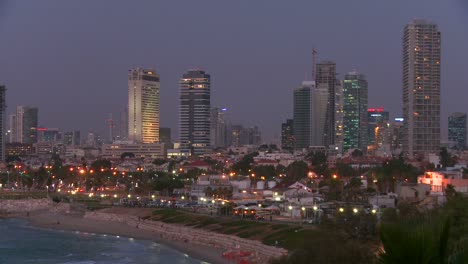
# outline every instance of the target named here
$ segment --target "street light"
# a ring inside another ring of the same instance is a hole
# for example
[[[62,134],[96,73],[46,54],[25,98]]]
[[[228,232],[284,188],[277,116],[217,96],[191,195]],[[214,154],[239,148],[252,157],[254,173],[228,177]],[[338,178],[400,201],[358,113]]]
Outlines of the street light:
[[[354,213],[358,213],[358,209],[356,208],[354,208],[353,211]]]
[[[372,209],[372,212],[371,210],[372,214],[376,214],[377,210],[376,212],[376,209]]]
[[[344,208],[339,208],[339,212],[343,213],[344,212]]]

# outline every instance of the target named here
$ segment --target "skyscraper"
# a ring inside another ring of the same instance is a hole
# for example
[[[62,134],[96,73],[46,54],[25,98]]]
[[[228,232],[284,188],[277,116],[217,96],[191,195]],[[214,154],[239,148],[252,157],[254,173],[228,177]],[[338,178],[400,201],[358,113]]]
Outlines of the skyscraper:
[[[343,87],[341,82],[337,82],[336,86],[335,87],[335,141],[334,139],[335,150],[338,154],[342,154],[343,148],[343,117],[344,113],[343,109],[344,103],[343,91]]]
[[[343,108],[343,138],[344,136],[343,149],[345,151],[352,149],[359,149],[363,151],[367,151],[368,139],[367,130],[368,120],[367,116],[368,98],[368,85],[364,75],[355,71],[347,74],[344,79],[343,84],[344,105]]]
[[[424,20],[414,20],[404,28],[403,41],[403,114],[404,119],[403,138],[403,152],[410,157],[418,156],[422,156],[426,153],[438,153],[440,146],[440,74],[441,52],[441,35],[436,24],[430,23]]]
[[[326,89],[328,92],[328,96],[327,109],[325,118],[324,141],[324,145],[327,146],[334,145],[335,135],[335,95],[335,91],[337,84],[339,84],[336,78],[336,64],[331,61],[322,61],[316,65],[316,87]]]
[[[119,136],[119,139],[122,140],[127,140],[128,138],[128,124],[129,126],[128,118],[129,114],[128,113],[128,107],[123,107],[121,111],[120,112]]]
[[[461,113],[457,112],[452,114],[448,117],[448,137],[449,141],[451,141],[455,143],[455,148],[461,150],[462,150],[466,147],[467,127],[467,117],[466,113]]]
[[[66,146],[80,146],[81,144],[81,138],[80,131],[77,130],[75,131],[66,132],[64,135],[63,141]]]
[[[152,69],[145,69],[137,68],[129,70],[128,79],[128,134],[129,140],[139,143],[154,143],[159,142],[159,128],[160,124],[159,101],[160,80],[159,75],[155,73]]]
[[[388,124],[389,118],[389,112],[384,110],[383,106],[378,108],[370,108],[367,110],[368,116],[368,144],[371,145],[376,143],[376,137],[379,137],[379,130],[384,126]]]
[[[292,151],[294,148],[294,139],[293,130],[294,132],[293,125],[293,119],[287,119],[285,123],[282,123],[281,130],[281,148],[284,150]]]
[[[295,142],[295,149],[301,149],[310,147],[310,143],[311,115],[310,117],[311,109],[310,96],[312,88],[315,88],[315,85],[313,81],[304,81],[300,87],[294,90],[293,117],[293,124],[294,130],[293,130]]]
[[[6,101],[6,90],[5,86],[0,85],[0,160],[3,161],[5,160],[5,121]]]
[[[322,85],[322,87],[316,87],[314,81],[304,81],[300,87],[294,91],[294,113],[293,121],[295,145],[296,149],[308,148],[310,146],[325,146],[326,142],[326,137],[325,132],[328,126],[326,123],[326,117],[328,109],[328,96],[329,94],[328,87]]]
[[[180,147],[182,151],[188,152],[192,155],[201,155],[209,153],[211,149],[210,142],[210,113],[211,109],[210,98],[210,75],[206,74],[204,70],[190,70],[185,74],[183,75],[180,81],[180,100],[179,121]]]
[[[211,145],[213,148],[226,147],[227,129],[226,118],[225,114],[227,110],[226,108],[218,109],[220,108],[212,108],[211,111],[211,120],[210,122],[211,130],[210,134],[211,138]]]
[[[15,136],[16,141],[20,143],[28,143],[30,144],[37,143],[37,138],[38,116],[38,108],[29,106],[17,106],[16,113],[16,117],[12,119],[16,119]]]

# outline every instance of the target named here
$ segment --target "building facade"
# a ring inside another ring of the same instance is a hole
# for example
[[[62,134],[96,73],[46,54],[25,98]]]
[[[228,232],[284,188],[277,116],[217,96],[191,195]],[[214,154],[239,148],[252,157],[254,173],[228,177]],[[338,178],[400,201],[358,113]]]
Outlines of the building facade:
[[[368,121],[367,117],[368,103],[368,85],[364,75],[357,72],[349,72],[345,77],[343,83],[344,106],[343,107],[343,150],[345,151],[355,149],[359,149],[365,152],[367,151],[368,139],[367,131]]]
[[[379,108],[370,108],[367,110],[368,120],[368,143],[369,145],[373,145],[377,143],[382,135],[382,130],[386,128],[384,128],[389,122],[389,112],[387,111],[382,107],[377,107]]]
[[[10,116],[10,125],[13,125],[15,127],[10,127],[11,133],[13,134],[12,139],[15,140],[11,142],[35,144],[33,143],[37,143],[38,114],[38,108],[29,106],[17,106],[16,113],[15,115]]]
[[[71,131],[64,133],[63,141],[64,145],[69,146],[80,146],[81,144],[81,136],[80,131],[76,130],[77,131]]]
[[[448,117],[448,139],[454,143],[455,143],[454,147],[457,149],[461,150],[465,149],[466,145],[467,129],[467,114],[465,113],[461,113],[457,112],[452,114]]]
[[[424,20],[414,20],[404,28],[403,42],[403,117],[405,121],[403,131],[403,148],[404,154],[410,157],[419,156],[423,156],[428,153],[438,153],[440,146],[440,74],[441,52],[441,35],[436,24],[430,23]]]
[[[293,123],[293,119],[287,119],[285,123],[282,123],[281,130],[281,147],[283,150],[292,151],[294,150],[294,132],[293,134],[294,128]]]
[[[183,75],[180,81],[180,98],[179,121],[180,149],[193,155],[203,155],[211,152],[211,134],[210,118],[211,108],[210,87],[211,79],[209,74],[207,74],[202,70],[190,70]]]
[[[159,106],[160,76],[151,69],[145,69],[137,68],[129,70],[128,79],[128,134],[129,140],[138,143],[154,143],[159,142],[159,135],[160,117]]]
[[[294,145],[295,149],[302,149],[310,147],[311,119],[310,115],[311,111],[311,92],[315,87],[315,83],[312,81],[304,81],[300,87],[294,90],[293,115],[293,123],[294,131],[293,129],[294,141],[295,139]]]
[[[214,148],[223,148],[227,147],[226,141],[227,137],[227,133],[226,114],[227,109],[225,108],[220,109],[218,108],[212,108],[211,111],[211,118],[210,122],[211,130],[210,134],[211,138],[211,146]]]
[[[316,64],[316,87],[321,88],[328,90],[327,111],[326,110],[325,122],[326,126],[324,130],[324,145],[327,146],[334,145],[335,135],[335,101],[336,87],[339,83],[336,77],[336,63],[331,61],[323,61]]]

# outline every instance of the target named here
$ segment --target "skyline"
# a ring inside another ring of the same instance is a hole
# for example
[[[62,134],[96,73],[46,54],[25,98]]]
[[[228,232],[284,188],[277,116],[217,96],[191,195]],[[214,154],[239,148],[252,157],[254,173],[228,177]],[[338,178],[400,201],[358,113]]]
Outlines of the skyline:
[[[65,131],[79,129],[85,133],[92,129],[104,136],[105,121],[109,113],[117,114],[127,101],[127,71],[135,67],[152,67],[161,75],[161,127],[172,127],[173,137],[177,139],[179,80],[183,73],[192,68],[201,68],[212,75],[212,107],[228,107],[234,123],[241,123],[247,126],[258,125],[267,141],[271,140],[276,133],[279,139],[282,121],[292,117],[293,92],[312,71],[312,47],[319,51],[318,61],[329,60],[336,62],[340,81],[345,74],[356,69],[367,77],[369,84],[369,107],[384,106],[394,118],[402,113],[401,41],[404,26],[416,17],[437,23],[442,34],[442,140],[447,138],[447,118],[453,112],[467,112],[462,89],[467,86],[466,63],[468,56],[462,47],[468,46],[468,30],[462,26],[467,20],[467,11],[462,2],[442,3],[430,0],[420,9],[422,1],[407,3],[373,3],[369,1],[359,1],[367,7],[341,2],[341,9],[332,3],[302,3],[292,6],[282,3],[269,3],[268,8],[261,3],[211,4],[209,8],[193,3],[185,3],[183,8],[174,3],[152,3],[135,6],[122,1],[114,1],[111,9],[106,8],[109,1],[98,2],[60,3],[49,1],[0,2],[0,35],[9,41],[0,43],[0,84],[6,84],[8,113],[12,113],[17,105],[33,105],[39,107],[40,127],[61,127]],[[376,16],[382,23],[380,28],[371,23]],[[327,28],[319,26],[327,18]],[[142,12],[137,18],[133,11]],[[69,97],[72,101],[59,99]]]

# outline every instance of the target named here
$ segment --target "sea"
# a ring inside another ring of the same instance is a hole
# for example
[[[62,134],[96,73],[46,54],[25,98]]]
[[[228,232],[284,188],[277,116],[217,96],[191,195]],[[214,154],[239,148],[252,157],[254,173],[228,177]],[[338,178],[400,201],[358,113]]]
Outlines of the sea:
[[[163,264],[167,263],[174,264],[202,264],[206,262],[194,259],[183,253],[161,244],[150,241],[138,240],[132,238],[72,231],[63,231],[37,228],[30,226],[26,220],[22,219],[0,219],[0,264],[74,264],[128,264],[132,263],[145,264]]]

